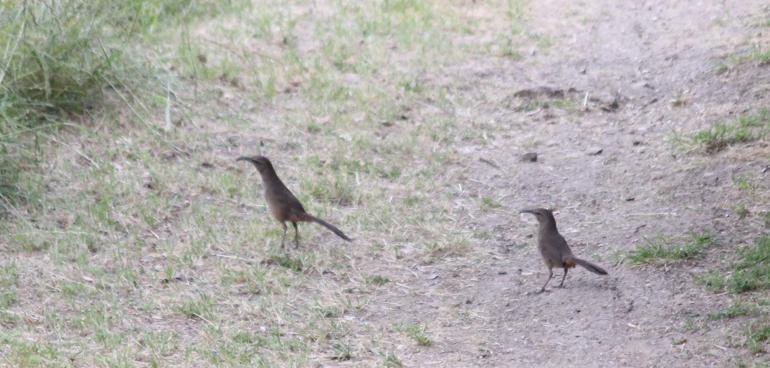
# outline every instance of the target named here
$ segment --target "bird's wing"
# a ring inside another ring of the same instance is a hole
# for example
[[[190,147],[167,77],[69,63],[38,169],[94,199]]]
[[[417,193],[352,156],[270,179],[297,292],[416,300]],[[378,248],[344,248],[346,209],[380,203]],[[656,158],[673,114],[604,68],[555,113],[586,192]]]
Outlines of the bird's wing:
[[[545,260],[554,266],[563,267],[564,261],[572,257],[572,254],[564,238],[559,233],[554,235],[546,236],[539,240],[539,246],[541,253]]]

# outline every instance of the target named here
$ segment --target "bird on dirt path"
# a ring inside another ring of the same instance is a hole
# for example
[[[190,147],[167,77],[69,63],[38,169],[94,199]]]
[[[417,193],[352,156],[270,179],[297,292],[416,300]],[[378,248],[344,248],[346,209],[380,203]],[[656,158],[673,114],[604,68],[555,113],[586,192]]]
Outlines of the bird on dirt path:
[[[543,208],[537,208],[539,209],[523,210],[519,213],[529,213],[534,215],[539,222],[538,241],[538,248],[545,263],[549,270],[549,274],[545,283],[538,293],[542,293],[553,275],[553,267],[564,269],[564,274],[560,284],[555,287],[563,287],[563,283],[569,269],[579,265],[592,272],[601,275],[607,275],[606,271],[600,267],[587,261],[575,257],[564,239],[557,230],[555,219],[551,211]]]
[[[258,155],[250,157],[242,156],[235,161],[247,161],[253,164],[261,175],[265,189],[264,193],[267,204],[274,218],[282,224],[284,230],[281,247],[284,247],[287,230],[286,221],[291,222],[295,230],[295,241],[297,248],[299,245],[299,239],[297,222],[315,222],[325,227],[341,238],[347,241],[352,241],[344,233],[334,226],[321,219],[307,213],[300,202],[278,177],[269,159],[263,156]]]

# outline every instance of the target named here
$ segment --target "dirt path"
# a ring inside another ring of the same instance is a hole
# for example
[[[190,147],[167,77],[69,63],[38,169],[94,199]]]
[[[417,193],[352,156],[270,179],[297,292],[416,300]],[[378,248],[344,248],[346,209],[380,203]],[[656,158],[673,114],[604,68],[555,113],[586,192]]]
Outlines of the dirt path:
[[[44,149],[46,169],[32,177],[41,183],[41,203],[7,210],[8,234],[0,234],[0,284],[12,291],[0,293],[0,324],[9,331],[0,338],[0,365],[96,366],[429,367],[726,367],[767,359],[744,344],[750,323],[767,324],[765,295],[715,293],[693,283],[690,273],[728,269],[736,248],[767,232],[770,212],[767,136],[728,145],[718,152],[674,145],[676,139],[767,106],[770,68],[754,59],[739,63],[730,55],[750,55],[754,44],[770,50],[770,9],[760,0],[696,1],[453,1],[448,5],[419,1],[359,1],[275,2],[256,1],[236,14],[204,19],[187,33],[170,33],[163,67],[181,79],[148,100],[167,108],[166,115],[132,123],[122,115],[94,116],[90,133],[66,129]],[[235,158],[259,153],[270,157],[284,181],[312,213],[338,226],[356,241],[348,244],[319,226],[300,226],[303,247],[279,249],[281,229],[266,211],[257,172]],[[536,294],[547,272],[535,247],[537,224],[519,209],[555,206],[557,224],[576,254],[609,270],[607,278],[579,269],[570,272],[563,288]],[[704,256],[662,267],[631,265],[625,253],[650,239],[682,244],[692,232],[716,237]],[[708,318],[740,298],[755,306],[753,317]],[[537,152],[537,162],[522,162],[522,154]]]
[[[729,153],[717,155],[679,154],[668,142],[674,130],[690,131],[758,105],[767,88],[768,68],[750,65],[726,75],[713,73],[716,63],[728,53],[746,51],[747,39],[756,31],[749,26],[764,5],[759,1],[698,2],[647,1],[643,3],[549,1],[532,3],[532,32],[549,36],[553,45],[544,49],[522,50],[522,61],[481,59],[447,68],[428,80],[452,79],[463,100],[478,102],[468,108],[468,121],[485,122],[491,137],[486,145],[457,145],[466,166],[465,195],[503,198],[502,207],[458,219],[468,230],[492,234],[477,258],[413,266],[412,282],[379,295],[379,308],[368,317],[432,319],[437,343],[428,349],[401,345],[402,362],[410,366],[468,367],[475,366],[683,367],[730,366],[744,350],[732,348],[726,337],[740,325],[735,321],[708,321],[702,316],[730,305],[730,296],[714,294],[694,285],[688,273],[704,269],[712,260],[667,268],[641,268],[617,262],[616,252],[631,250],[645,237],[683,237],[690,231],[716,234],[724,250],[748,240],[759,228],[758,221],[739,221],[729,208],[735,189],[729,178],[736,172],[758,172],[767,156]],[[565,288],[534,295],[546,272],[534,247],[536,227],[532,218],[516,216],[516,210],[536,206],[557,206],[556,220],[575,253],[607,267],[611,276],[603,278],[579,269],[568,276]],[[516,90],[544,85],[559,89],[576,88],[572,100],[585,101],[589,111],[577,114],[555,107],[516,112],[507,103]],[[538,152],[536,164],[518,161],[524,152]],[[755,211],[768,204],[761,201],[750,204]],[[480,161],[482,157],[497,164],[499,169]],[[616,96],[619,107],[610,106]],[[392,269],[391,274],[410,275]]]

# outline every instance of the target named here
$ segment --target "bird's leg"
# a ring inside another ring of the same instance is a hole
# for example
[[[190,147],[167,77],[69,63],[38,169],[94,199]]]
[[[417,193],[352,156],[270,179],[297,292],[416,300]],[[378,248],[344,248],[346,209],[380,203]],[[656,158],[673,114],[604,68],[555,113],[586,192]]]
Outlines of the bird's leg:
[[[295,247],[299,248],[299,239],[298,230],[298,226],[296,222],[292,222],[293,226],[295,230]]]
[[[542,287],[540,291],[537,293],[541,293],[545,291],[545,288],[550,280],[553,276],[552,268],[549,268],[549,275],[545,283]]]
[[[555,286],[553,287],[560,288],[564,287],[563,284],[567,274],[569,268],[566,268],[565,266],[564,271],[563,277],[561,281],[561,283],[557,286]]]
[[[287,229],[287,225],[284,223],[286,222],[283,222],[281,223],[284,231],[281,245],[281,249],[283,249],[284,248],[286,235]]]

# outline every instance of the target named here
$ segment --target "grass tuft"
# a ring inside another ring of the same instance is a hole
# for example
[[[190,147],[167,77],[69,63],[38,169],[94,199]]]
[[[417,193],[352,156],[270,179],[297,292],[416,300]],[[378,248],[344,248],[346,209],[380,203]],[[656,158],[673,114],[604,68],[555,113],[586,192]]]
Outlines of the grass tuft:
[[[403,363],[399,360],[395,353],[391,352],[388,352],[384,357],[383,361],[383,365],[388,368],[402,367]]]
[[[366,282],[371,285],[375,285],[380,286],[390,282],[389,278],[378,275],[371,275],[366,278]]]
[[[691,275],[696,283],[702,284],[715,291],[725,289],[733,293],[743,293],[752,291],[765,290],[770,288],[770,236],[766,235],[756,238],[752,245],[742,247],[737,249],[737,257],[741,260],[732,264],[732,273],[726,273],[712,270]]]
[[[491,209],[493,208],[497,208],[501,207],[501,203],[499,201],[492,198],[486,197],[481,197],[482,207]]]
[[[278,265],[289,269],[295,272],[302,271],[304,264],[302,260],[298,258],[294,259],[288,256],[283,256],[275,255],[268,258],[273,262]]]
[[[770,228],[770,211],[761,211],[760,210],[759,215],[762,219],[766,228]]]
[[[397,331],[404,333],[409,337],[413,339],[418,345],[423,346],[429,346],[433,344],[433,339],[429,337],[428,332],[428,326],[427,322],[421,325],[419,324],[405,324],[403,323],[394,325]]]
[[[704,148],[706,152],[711,153],[720,151],[735,143],[749,142],[764,139],[770,131],[770,111],[766,108],[761,108],[752,113],[743,115],[726,122],[724,121],[715,122],[708,128],[676,139],[679,145],[683,145],[698,146]]]
[[[332,344],[333,350],[334,348],[335,353],[332,359],[340,361],[347,361],[352,358],[351,347],[349,343],[340,341],[336,341]]]
[[[762,312],[756,305],[752,305],[747,302],[740,299],[736,299],[731,306],[724,310],[712,313],[709,313],[708,318],[713,320],[722,319],[726,319],[735,318],[741,316],[756,316],[762,314]]]
[[[700,234],[692,233],[684,244],[672,244],[671,239],[660,239],[654,242],[644,237],[646,245],[638,245],[635,249],[628,252],[626,258],[635,263],[647,263],[661,265],[681,262],[690,259],[698,258],[705,253],[707,247],[715,243],[715,237],[706,233]]]
[[[770,324],[764,323],[755,323],[748,326],[745,335],[746,335],[745,344],[749,349],[752,353],[757,354],[765,352],[764,343],[770,339]]]
[[[14,303],[17,291],[16,285],[19,277],[16,264],[15,262],[10,262],[0,266],[0,308],[8,308]]]
[[[181,313],[189,318],[199,318],[211,321],[215,316],[215,308],[216,300],[215,298],[204,293],[185,301],[180,305],[174,308],[174,310]]]
[[[749,54],[750,58],[759,63],[760,64],[767,64],[770,60],[770,48],[764,48],[758,45],[756,45],[751,48],[751,50]]]

